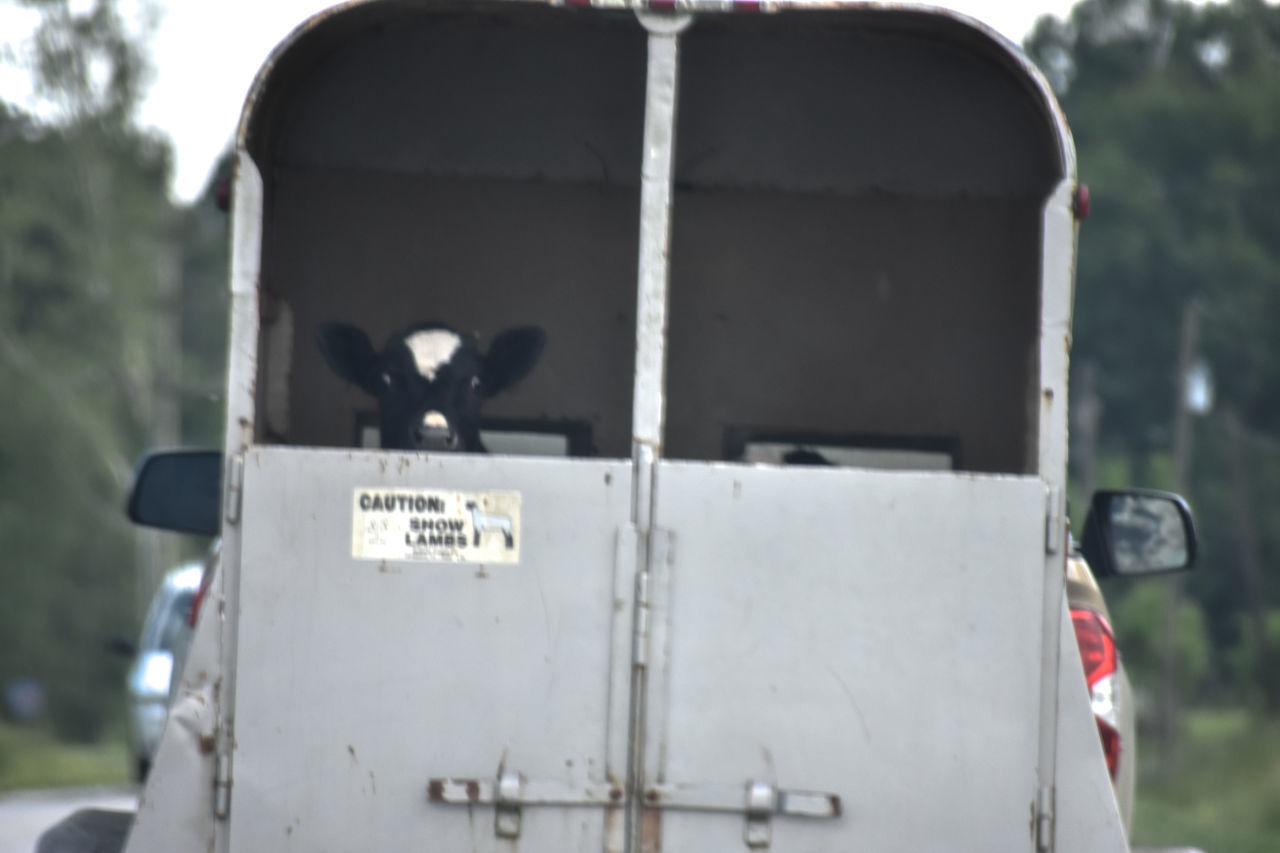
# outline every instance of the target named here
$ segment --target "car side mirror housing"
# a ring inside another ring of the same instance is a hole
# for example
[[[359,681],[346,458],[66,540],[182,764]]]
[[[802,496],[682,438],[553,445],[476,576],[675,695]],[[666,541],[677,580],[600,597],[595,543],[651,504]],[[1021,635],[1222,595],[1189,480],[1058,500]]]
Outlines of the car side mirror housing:
[[[1081,552],[1097,577],[1133,577],[1181,571],[1191,568],[1195,561],[1198,546],[1192,514],[1185,501],[1178,494],[1151,490],[1126,489],[1122,490],[1103,490],[1094,494],[1085,524]]]
[[[177,532],[216,537],[219,533],[221,516],[222,453],[217,450],[182,449],[150,452],[138,462],[127,502],[127,517],[136,524]]]

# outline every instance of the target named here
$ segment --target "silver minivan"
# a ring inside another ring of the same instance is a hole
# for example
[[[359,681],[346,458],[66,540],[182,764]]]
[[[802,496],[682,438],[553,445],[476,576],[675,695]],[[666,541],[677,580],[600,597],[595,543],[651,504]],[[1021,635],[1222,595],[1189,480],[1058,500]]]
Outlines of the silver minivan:
[[[176,661],[183,659],[191,636],[190,614],[204,573],[204,560],[198,559],[183,564],[167,572],[154,594],[143,625],[137,650],[127,676],[130,752],[136,777],[140,782],[145,778],[165,725]]]

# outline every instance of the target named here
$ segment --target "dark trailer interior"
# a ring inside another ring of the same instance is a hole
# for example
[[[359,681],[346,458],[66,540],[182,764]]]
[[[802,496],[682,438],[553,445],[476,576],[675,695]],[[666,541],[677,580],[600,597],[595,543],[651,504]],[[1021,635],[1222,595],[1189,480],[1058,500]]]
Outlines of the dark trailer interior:
[[[928,466],[979,472],[1038,473],[1043,205],[1068,170],[1043,102],[1008,56],[965,25],[944,17],[870,8],[862,11],[702,15],[681,35],[669,260],[669,328],[663,457],[688,460],[770,460],[769,450],[797,446],[906,466],[921,452]],[[416,320],[443,320],[488,339],[511,325],[538,324],[548,332],[548,347],[532,376],[485,408],[489,432],[549,433],[549,452],[619,458],[631,456],[641,174],[646,80],[646,31],[634,14],[505,2],[482,5],[374,0],[325,13],[269,60],[240,132],[263,180],[256,443],[341,447],[368,444],[374,401],[328,372],[314,342],[317,324],[339,318],[364,327],[377,345]]]

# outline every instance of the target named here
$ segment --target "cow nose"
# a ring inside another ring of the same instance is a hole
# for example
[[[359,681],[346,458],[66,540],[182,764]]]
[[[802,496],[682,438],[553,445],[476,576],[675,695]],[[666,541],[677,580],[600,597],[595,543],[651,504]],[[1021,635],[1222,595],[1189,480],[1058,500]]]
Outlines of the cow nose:
[[[444,415],[437,411],[429,411],[424,416],[420,425],[415,431],[415,437],[420,448],[428,450],[451,450],[456,449],[458,441],[457,435],[452,429]]]

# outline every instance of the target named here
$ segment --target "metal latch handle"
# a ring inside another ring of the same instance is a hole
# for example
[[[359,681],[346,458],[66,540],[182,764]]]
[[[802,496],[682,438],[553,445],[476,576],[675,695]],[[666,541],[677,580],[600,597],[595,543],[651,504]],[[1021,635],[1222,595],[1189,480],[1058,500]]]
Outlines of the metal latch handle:
[[[578,786],[550,780],[529,780],[517,772],[503,770],[496,780],[439,778],[428,780],[428,799],[434,803],[464,805],[493,805],[495,809],[495,832],[498,837],[515,838],[519,836],[521,820],[521,806],[596,806],[621,804],[624,790],[619,786],[603,783],[588,783]]]
[[[701,785],[652,785],[646,789],[644,798],[646,807],[683,810],[745,813],[744,839],[750,848],[767,848],[771,841],[771,820],[773,816],[834,819],[842,815],[842,804],[839,795],[828,793],[779,789],[769,782],[750,779],[744,791],[741,787]]]
[[[766,848],[771,842],[771,821],[774,816],[833,819],[842,816],[842,804],[839,795],[817,792],[779,789],[769,782],[751,779],[745,787],[735,786],[657,784],[645,788],[643,799],[645,808],[737,813],[745,815],[744,839],[750,848]],[[518,838],[521,826],[521,808],[525,806],[595,806],[620,805],[625,797],[622,786],[605,783],[575,785],[549,780],[531,780],[516,772],[503,769],[496,780],[440,778],[428,782],[428,799],[434,803],[464,805],[491,805],[495,807],[495,834],[503,838]]]

